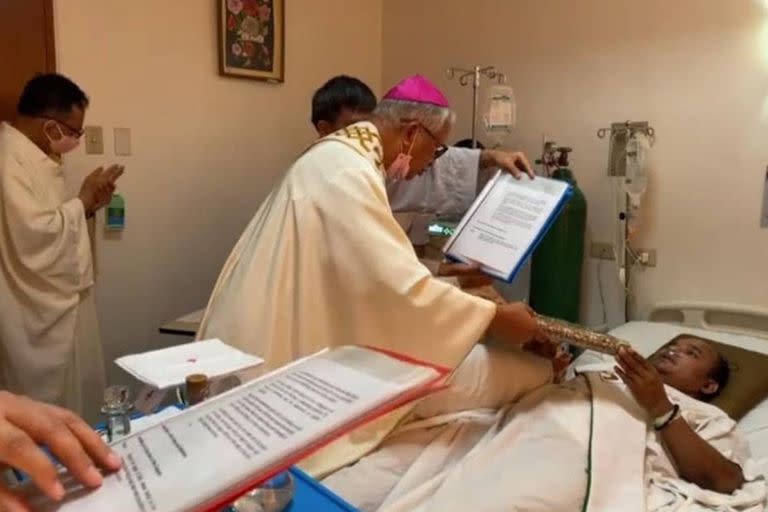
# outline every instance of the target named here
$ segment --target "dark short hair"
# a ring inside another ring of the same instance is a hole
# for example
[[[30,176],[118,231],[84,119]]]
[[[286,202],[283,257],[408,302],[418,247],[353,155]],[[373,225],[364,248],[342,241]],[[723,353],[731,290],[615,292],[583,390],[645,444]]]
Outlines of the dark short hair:
[[[708,402],[714,400],[719,395],[729,382],[730,376],[730,364],[726,357],[719,353],[718,354],[718,358],[716,363],[709,376],[712,379],[719,385],[715,392],[708,394],[702,393],[702,398]]]
[[[77,107],[84,110],[89,105],[89,100],[85,93],[71,80],[59,74],[50,73],[37,75],[26,84],[22,92],[17,105],[17,111],[19,115],[30,117],[41,116],[48,112],[67,113],[71,112],[73,108]]]
[[[473,140],[470,138],[466,138],[456,142],[453,147],[468,148],[473,148]],[[481,150],[485,149],[484,145],[480,141],[476,141],[476,148]]]
[[[329,80],[314,93],[312,100],[312,106],[311,123],[316,126],[321,121],[332,123],[336,122],[344,109],[348,110],[367,113],[373,112],[377,103],[376,97],[368,85],[356,78],[344,75],[340,75]]]

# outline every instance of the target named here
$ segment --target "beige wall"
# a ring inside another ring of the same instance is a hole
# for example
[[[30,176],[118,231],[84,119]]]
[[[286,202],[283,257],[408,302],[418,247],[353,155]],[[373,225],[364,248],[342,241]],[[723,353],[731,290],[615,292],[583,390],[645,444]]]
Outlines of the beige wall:
[[[127,230],[118,238],[97,231],[100,263],[99,309],[107,358],[166,345],[178,340],[156,334],[157,325],[204,304],[222,262],[242,229],[287,164],[313,136],[308,122],[310,94],[326,77],[342,72],[358,75],[379,91],[409,72],[427,74],[443,86],[461,114],[456,138],[467,136],[471,92],[442,77],[445,65],[495,64],[506,71],[518,97],[518,128],[507,144],[537,154],[543,132],[574,148],[573,165],[590,204],[590,231],[596,239],[609,239],[611,230],[605,164],[608,143],[596,139],[596,129],[621,119],[649,119],[659,134],[654,156],[658,167],[645,206],[642,244],[659,250],[659,266],[638,278],[638,312],[654,302],[675,299],[713,300],[768,305],[765,264],[768,257],[768,231],[758,229],[759,188],[768,158],[763,103],[768,95],[768,45],[764,45],[768,13],[754,0],[648,0],[640,4],[629,0],[419,0],[373,0],[363,2],[298,0],[287,1],[286,82],[280,86],[217,76],[215,13],[210,0],[187,0],[184,10],[156,1],[106,2],[59,0],[55,3],[59,69],[79,82],[94,99],[87,122],[105,127],[105,156],[85,156],[80,148],[68,161],[75,179],[98,165],[121,160],[128,169],[119,186],[127,201]],[[585,319],[591,323],[601,322],[594,261],[589,261]],[[133,157],[113,158],[111,129],[126,126],[133,130]],[[610,266],[603,266],[603,279],[613,320],[618,320],[620,300]],[[123,377],[112,370],[113,381]]]
[[[590,231],[596,239],[610,240],[611,220],[606,176],[607,142],[596,138],[597,128],[628,119],[650,121],[659,135],[654,154],[656,170],[644,207],[642,245],[658,249],[659,266],[638,276],[638,314],[655,302],[675,299],[721,301],[768,306],[768,230],[759,230],[759,203],[768,155],[768,128],[761,111],[768,92],[768,46],[765,39],[768,13],[756,0],[480,0],[421,0],[416,10],[414,0],[387,0],[384,4],[384,87],[406,73],[421,72],[439,81],[459,111],[458,138],[468,136],[471,92],[442,76],[445,65],[495,64],[507,72],[518,101],[518,127],[508,144],[538,154],[543,132],[574,148],[573,167],[588,199]],[[602,321],[595,276],[595,261],[589,261],[585,319],[593,325]],[[614,270],[608,264],[602,274],[614,323],[620,310]]]
[[[97,230],[100,271],[97,299],[107,358],[164,346],[180,340],[158,335],[157,328],[162,322],[204,305],[222,263],[244,227],[281,173],[314,135],[309,123],[309,104],[312,91],[327,78],[341,72],[358,75],[378,90],[381,70],[381,0],[350,2],[343,0],[288,0],[286,16],[286,81],[282,86],[217,76],[215,4],[209,0],[187,0],[183,2],[59,0],[55,3],[59,70],[75,79],[93,99],[86,123],[105,127],[105,156],[86,156],[80,148],[67,162],[74,177],[114,160],[126,164],[126,173],[118,185],[127,203],[127,228],[119,238],[105,236],[103,229]],[[133,135],[133,156],[118,159],[113,156],[112,134],[113,127],[130,127]],[[121,373],[112,367],[110,378],[122,381]]]

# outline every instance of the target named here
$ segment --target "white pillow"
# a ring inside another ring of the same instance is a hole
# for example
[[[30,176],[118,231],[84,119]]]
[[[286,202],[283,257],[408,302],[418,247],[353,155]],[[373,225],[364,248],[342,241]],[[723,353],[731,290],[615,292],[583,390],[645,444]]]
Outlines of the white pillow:
[[[766,467],[766,472],[768,472],[768,398],[754,408],[743,418],[738,423],[739,428],[745,435],[749,443],[753,458],[757,460],[765,459]]]

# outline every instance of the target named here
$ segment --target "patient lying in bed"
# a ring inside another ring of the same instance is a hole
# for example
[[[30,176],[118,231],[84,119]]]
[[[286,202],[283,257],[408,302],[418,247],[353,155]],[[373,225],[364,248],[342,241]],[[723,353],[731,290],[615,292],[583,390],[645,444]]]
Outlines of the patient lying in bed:
[[[516,510],[527,511],[580,510],[612,511],[677,510],[684,504],[688,510],[714,510],[763,511],[766,498],[766,483],[753,472],[748,447],[728,415],[708,403],[728,381],[728,364],[707,341],[685,337],[663,347],[647,360],[630,350],[620,353],[615,367],[594,368],[560,385],[542,385],[516,402],[494,408],[472,409],[473,402],[485,407],[492,405],[478,384],[477,375],[498,389],[510,380],[520,383],[520,376],[531,370],[530,364],[491,347],[479,346],[461,369],[451,390],[423,401],[416,410],[417,418],[393,433],[376,452],[328,477],[323,483],[363,510],[410,511]]]

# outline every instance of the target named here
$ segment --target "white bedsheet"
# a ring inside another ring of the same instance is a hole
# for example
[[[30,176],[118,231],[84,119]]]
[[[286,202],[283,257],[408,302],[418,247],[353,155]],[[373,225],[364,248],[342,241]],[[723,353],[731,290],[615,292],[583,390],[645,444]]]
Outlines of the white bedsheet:
[[[589,408],[582,406],[589,400],[583,387],[546,386],[527,395],[517,405],[494,411],[465,412],[411,425],[386,441],[382,447],[353,466],[345,468],[324,480],[324,484],[364,512],[377,510],[389,512],[465,511],[469,510],[507,512],[516,510],[530,512],[548,512],[552,510],[580,510],[585,498],[588,477],[582,468],[587,459],[589,430]],[[527,427],[533,423],[537,425],[536,429]]]
[[[584,378],[575,379],[563,386],[548,385],[497,411],[464,412],[407,426],[373,454],[327,478],[323,483],[364,511],[399,512],[457,511],[517,511],[586,510],[590,512],[629,512],[686,510],[693,511],[761,511],[765,500],[765,482],[758,478],[732,496],[726,496],[704,491],[677,478],[655,432],[648,432],[644,414],[621,382],[615,379],[607,381],[594,372],[589,377],[589,389]],[[681,405],[686,419],[699,434],[733,460],[749,468],[744,444],[733,430],[734,422],[718,409],[670,389],[670,398]],[[746,470],[747,479],[756,479]]]

